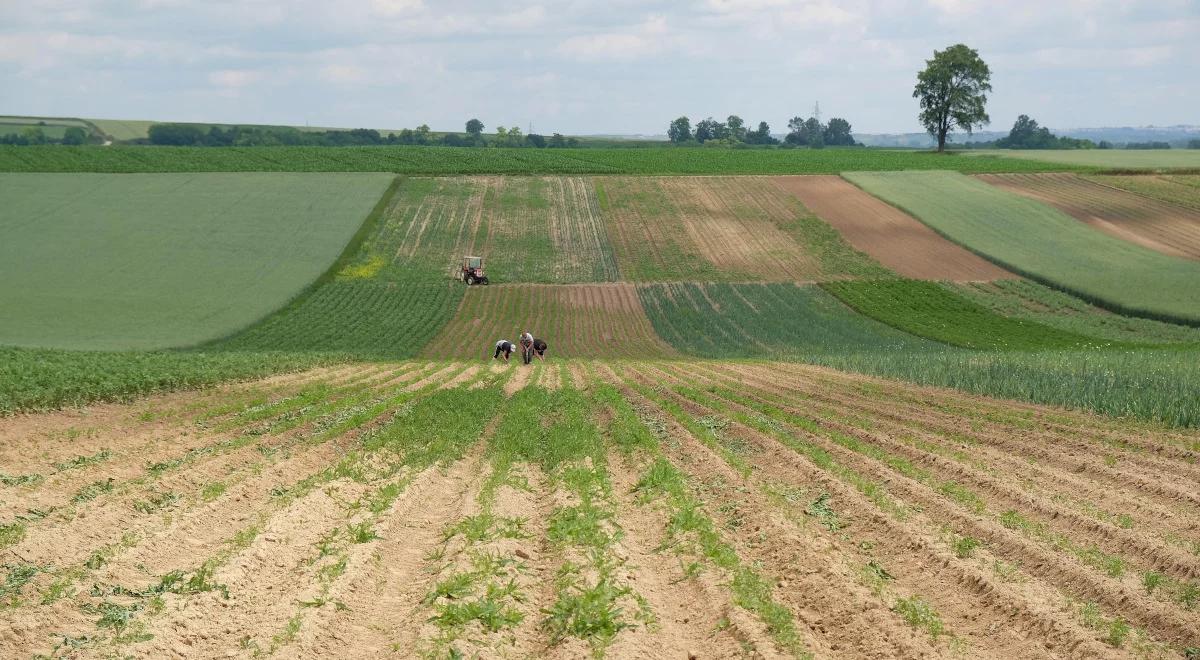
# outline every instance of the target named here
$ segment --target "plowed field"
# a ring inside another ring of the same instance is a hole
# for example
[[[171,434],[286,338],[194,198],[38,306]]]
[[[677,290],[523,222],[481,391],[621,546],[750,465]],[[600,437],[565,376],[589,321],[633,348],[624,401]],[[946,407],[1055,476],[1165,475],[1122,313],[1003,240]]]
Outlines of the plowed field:
[[[1112,236],[1173,256],[1200,259],[1200,211],[1194,210],[1129,193],[1068,174],[1035,174],[1031,175],[980,175],[981,180],[1050,205]]]
[[[123,405],[0,420],[0,524],[4,578],[0,584],[0,656],[194,657],[580,657],[597,652],[614,657],[1190,657],[1200,642],[1200,466],[1200,435],[852,375],[809,366],[707,362],[566,362],[501,366],[474,361],[382,364],[332,368]]]
[[[813,218],[798,200],[763,177],[692,177],[640,178],[608,178],[596,180],[615,255],[624,278],[631,281],[719,280],[800,281],[847,275],[843,261],[834,269],[823,263],[824,252],[837,252],[837,248],[826,245],[828,227]]]
[[[898,209],[869,194],[838,176],[795,176],[774,178],[774,182],[782,189],[797,196],[808,209],[837,229],[851,246],[870,255],[900,275],[915,279],[966,281],[986,281],[1010,278],[1014,275],[940,236],[925,225]]]
[[[492,357],[496,340],[505,339],[516,342],[520,334],[527,330],[548,342],[550,356],[572,358],[613,357],[640,358],[669,356],[676,354],[655,332],[641,305],[635,286],[631,284],[602,284],[598,285],[498,285],[469,288],[453,318],[425,348],[421,354],[435,359]]]

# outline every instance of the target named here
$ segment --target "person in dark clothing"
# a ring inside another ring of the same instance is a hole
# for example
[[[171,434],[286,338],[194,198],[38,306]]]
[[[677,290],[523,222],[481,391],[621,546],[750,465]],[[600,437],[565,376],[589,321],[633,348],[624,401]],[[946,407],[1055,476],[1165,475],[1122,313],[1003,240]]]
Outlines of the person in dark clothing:
[[[533,342],[533,348],[536,354],[543,359],[545,359],[545,354],[548,347],[546,342],[539,338],[535,338]]]
[[[511,353],[516,349],[512,342],[505,340],[500,340],[496,342],[494,356],[493,354],[493,359],[498,359],[502,354],[506,363],[507,361],[508,363]]]

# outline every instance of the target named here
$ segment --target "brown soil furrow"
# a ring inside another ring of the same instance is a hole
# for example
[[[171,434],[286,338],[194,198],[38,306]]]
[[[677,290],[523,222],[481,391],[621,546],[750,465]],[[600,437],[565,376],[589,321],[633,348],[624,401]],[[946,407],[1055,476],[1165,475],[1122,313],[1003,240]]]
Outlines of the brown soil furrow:
[[[1002,526],[995,520],[970,513],[917,481],[896,473],[858,454],[818,436],[793,428],[796,435],[816,444],[849,467],[888,486],[897,496],[920,505],[929,519],[947,525],[961,533],[984,541],[992,553],[1009,561],[1017,561],[1032,574],[1085,601],[1095,600],[1104,607],[1125,617],[1165,641],[1176,643],[1186,643],[1193,635],[1200,618],[1154,600],[1135,587],[1102,576],[1073,557],[1057,552]],[[733,424],[738,430],[738,437],[762,446],[775,441],[741,425]],[[671,394],[687,409],[707,410],[682,397]]]
[[[666,532],[670,517],[661,507],[639,504],[632,495],[641,470],[631,462],[614,453],[609,458],[617,514],[615,522],[624,533],[617,550],[626,563],[629,583],[648,603],[657,623],[653,630],[638,629],[623,632],[608,650],[608,656],[620,658],[674,658],[735,657],[744,652],[740,643],[748,641],[761,648],[772,647],[769,638],[757,623],[733,603],[728,589],[709,574],[688,578],[679,559],[662,549],[668,540]],[[734,625],[721,625],[727,621]]]
[[[875,556],[895,578],[896,585],[931,602],[946,622],[948,632],[963,636],[974,653],[986,656],[1053,657],[1064,649],[1073,657],[1107,657],[1113,652],[1097,643],[1090,632],[1075,623],[1054,587],[1037,583],[1009,584],[992,579],[976,562],[957,559],[938,540],[939,525],[921,513],[904,522],[885,516],[854,488],[820,470],[804,458],[774,440],[734,423],[727,431],[755,449],[744,455],[761,478],[802,488],[807,493],[830,492],[839,515],[848,514],[849,529],[857,531],[857,536],[842,542],[844,551],[855,555],[854,544],[866,540],[873,548],[860,559],[864,562]],[[709,410],[673,394],[675,403],[696,414],[711,414]],[[648,382],[652,379],[639,375],[635,376]]]
[[[1188,580],[1200,574],[1200,560],[1186,552],[1153,538],[1084,516],[1057,504],[1053,501],[1003,483],[999,479],[945,458],[918,450],[907,444],[896,442],[885,434],[866,431],[834,421],[823,422],[822,427],[856,438],[924,468],[940,482],[951,480],[986,494],[988,502],[998,510],[1016,510],[1025,514],[1034,513],[1030,518],[1047,525],[1048,529],[1061,531],[1071,538],[1085,537],[1109,554],[1125,557],[1137,557],[1137,564]],[[748,413],[752,412],[733,402],[728,402],[729,408]],[[803,410],[788,406],[780,406],[786,411],[803,415]],[[1138,582],[1135,577],[1126,582],[1136,589]]]
[[[1018,456],[1027,455],[1041,462],[1052,462],[1062,469],[1076,473],[1083,473],[1112,487],[1122,487],[1126,479],[1143,492],[1158,495],[1181,502],[1200,502],[1200,493],[1179,484],[1160,481],[1164,472],[1177,474],[1184,483],[1200,479],[1200,472],[1188,460],[1174,461],[1167,457],[1145,452],[1123,452],[1117,465],[1108,465],[1100,450],[1114,450],[1109,444],[1082,442],[1068,435],[1035,428],[1010,428],[1005,432],[993,431],[998,425],[989,423],[978,430],[960,416],[932,410],[930,404],[896,402],[890,399],[881,402],[876,395],[866,396],[845,388],[844,384],[826,379],[812,381],[787,380],[774,383],[775,387],[816,399],[837,407],[859,407],[873,418],[881,418],[969,438]],[[728,367],[730,371],[745,374],[746,368]],[[1030,442],[1031,438],[1044,438],[1046,442]]]
[[[919,279],[968,281],[1014,278],[1012,274],[942,237],[924,224],[896,208],[874,197],[838,176],[778,176],[772,179],[779,189],[796,196],[806,207],[837,230],[851,246],[870,255],[889,268],[904,276]]]
[[[465,383],[475,380],[482,368],[476,364],[468,367],[458,374],[439,385],[437,389],[451,389],[459,386]]]
[[[411,635],[418,627],[417,610],[435,575],[425,569],[425,555],[441,542],[441,534],[478,490],[480,482],[482,446],[478,445],[468,456],[445,468],[431,468],[415,479],[375,526],[379,539],[369,544],[356,545],[352,549],[347,573],[329,593],[328,598],[343,604],[345,609],[330,605],[319,608],[304,622],[301,634],[291,652],[304,657],[342,657],[377,658],[394,652],[412,642]]]
[[[829,396],[827,400],[854,410],[864,411],[871,420],[872,428],[895,427],[897,436],[902,439],[917,438],[947,447],[952,452],[961,453],[985,459],[995,473],[1012,476],[1032,491],[1040,489],[1050,492],[1052,500],[1075,500],[1089,503],[1111,512],[1110,519],[1121,513],[1135,514],[1139,530],[1153,531],[1166,540],[1177,534],[1194,535],[1198,527],[1194,508],[1175,502],[1164,502],[1119,480],[1098,480],[1071,455],[1064,461],[1046,460],[1046,451],[1056,443],[1054,439],[1044,442],[1022,442],[998,448],[982,444],[965,445],[953,438],[966,438],[968,434],[931,435],[924,424],[914,424],[913,420],[897,416],[898,426],[887,421],[900,406],[879,405],[859,407],[857,394],[839,394],[836,389],[825,387],[814,398]],[[769,379],[760,380],[745,369],[736,368],[729,370],[734,376],[722,375],[737,383],[751,382],[764,391],[776,393],[789,388],[789,383]],[[1095,516],[1095,508],[1088,509],[1080,505],[1081,512]],[[807,409],[796,411],[804,414]]]
[[[1014,193],[1046,203],[1073,217],[1113,236],[1172,256],[1200,259],[1200,211],[1170,204],[1083,179],[1071,174],[1025,174],[1021,175],[978,175],[981,180]]]
[[[366,490],[364,486],[345,481],[337,481],[310,492],[270,518],[248,548],[239,552],[215,572],[214,581],[228,588],[228,600],[215,591],[183,596],[165,595],[166,606],[163,614],[149,622],[148,630],[154,637],[136,649],[144,655],[161,656],[187,648],[187,654],[202,657],[226,657],[244,652],[248,648],[273,649],[272,637],[280,634],[305,598],[309,597],[317,581],[314,561],[318,541],[332,530],[349,522],[345,503],[354,501]]]
[[[521,364],[517,364],[515,373],[508,379],[503,388],[506,396],[510,397],[528,385],[531,379],[533,372],[531,368]]]
[[[1077,479],[1077,470],[1056,470],[1031,463],[1011,454],[986,447],[974,448],[972,454],[992,459],[987,471],[930,453],[909,443],[896,441],[896,437],[917,435],[941,443],[941,438],[934,439],[923,431],[905,427],[881,433],[879,427],[890,425],[877,423],[888,412],[871,410],[872,430],[868,431],[827,417],[821,419],[820,424],[834,431],[857,437],[871,443],[884,446],[897,455],[960,479],[966,479],[993,494],[1023,508],[1037,511],[1053,520],[1053,525],[1106,538],[1111,553],[1134,548],[1150,566],[1188,577],[1200,576],[1200,559],[1146,536],[1065,508],[1056,502],[1072,495],[1090,494],[1126,510],[1145,493],[1118,490],[1084,479]],[[1160,517],[1144,517],[1145,526],[1165,532],[1193,530],[1200,520],[1186,518],[1172,526],[1161,526],[1162,516],[1177,518],[1168,508],[1155,507],[1144,511]],[[737,370],[739,375],[736,380],[721,380],[720,384],[727,387],[750,385],[751,390],[760,389],[778,391],[774,383],[760,381],[742,370]],[[761,402],[801,416],[812,416],[811,406],[783,405],[750,393]],[[1032,472],[1021,489],[1001,483],[998,475],[1013,476]],[[1033,496],[1031,492],[1038,489],[1034,484],[1052,484],[1057,497]],[[834,395],[834,399],[847,404],[847,398]],[[692,374],[712,373],[697,368]]]

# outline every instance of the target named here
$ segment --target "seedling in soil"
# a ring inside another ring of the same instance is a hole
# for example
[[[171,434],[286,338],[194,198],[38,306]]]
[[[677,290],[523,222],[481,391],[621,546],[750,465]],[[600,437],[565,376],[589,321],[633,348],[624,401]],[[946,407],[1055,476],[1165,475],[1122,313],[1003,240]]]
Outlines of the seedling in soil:
[[[870,561],[864,566],[863,573],[864,580],[869,588],[877,595],[881,594],[888,583],[894,580],[894,576],[887,571],[883,566],[874,561]]]
[[[114,481],[111,477],[107,479],[94,482],[81,488],[71,500],[72,504],[77,504],[91,500],[104,493],[111,492],[114,486]]]
[[[172,505],[180,499],[180,496],[169,491],[160,493],[152,491],[150,497],[146,500],[141,500],[134,503],[133,508],[141,513],[150,514],[157,512]]]
[[[623,612],[617,601],[630,593],[630,588],[615,585],[607,578],[602,578],[594,585],[588,588],[574,585],[563,591],[553,605],[545,611],[546,617],[541,626],[550,633],[551,645],[557,644],[569,636],[588,641],[594,652],[598,652],[610,643],[620,631],[632,625],[622,619]]]
[[[43,480],[42,476],[38,474],[14,475],[8,475],[0,472],[0,484],[7,486],[20,486],[37,484]]]
[[[931,605],[918,596],[898,599],[893,608],[909,626],[925,630],[935,641],[944,631],[944,625],[938,613],[933,609]]]
[[[22,563],[20,564],[4,564],[3,568],[7,571],[4,582],[0,584],[0,609],[20,606],[20,590],[43,569],[37,565]]]
[[[80,468],[107,460],[112,457],[112,452],[107,449],[104,449],[92,455],[79,456],[70,460],[61,462],[57,462],[53,464],[56,472],[60,472]]]
[[[816,518],[822,525],[832,532],[836,532],[846,526],[840,521],[836,513],[831,506],[832,498],[828,493],[822,493],[805,509],[805,513]]]
[[[219,482],[215,482],[208,484],[202,489],[201,498],[205,501],[211,501],[221,496],[226,490],[226,484]]]
[[[970,558],[973,554],[974,550],[982,545],[982,541],[969,536],[964,536],[960,537],[956,537],[952,543],[953,550],[956,556],[961,559]]]
[[[368,542],[380,538],[372,528],[369,521],[364,521],[354,525],[349,525],[348,530],[349,536],[353,543],[359,544]]]
[[[1156,588],[1163,584],[1166,577],[1164,574],[1153,571],[1147,571],[1143,576],[1142,584],[1148,594],[1152,594]]]
[[[24,524],[19,522],[5,525],[0,525],[0,548],[14,545],[19,542],[24,538],[26,529]]]

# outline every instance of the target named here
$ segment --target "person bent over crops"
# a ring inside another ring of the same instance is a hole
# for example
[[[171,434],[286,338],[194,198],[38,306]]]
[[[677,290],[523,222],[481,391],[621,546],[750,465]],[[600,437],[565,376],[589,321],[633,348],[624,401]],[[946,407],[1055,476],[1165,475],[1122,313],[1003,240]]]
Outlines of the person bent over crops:
[[[508,362],[511,354],[515,349],[515,345],[511,342],[503,339],[496,342],[495,347],[495,351],[493,357],[494,360],[503,355],[504,361]]]
[[[548,347],[547,343],[543,340],[538,338],[535,338],[532,346],[534,351],[540,358],[545,359],[545,354]]]

